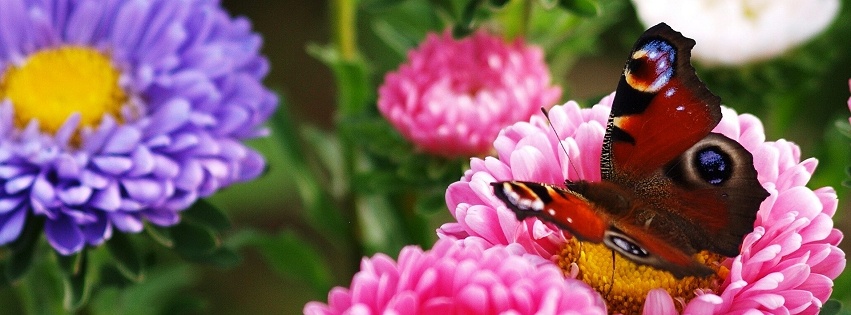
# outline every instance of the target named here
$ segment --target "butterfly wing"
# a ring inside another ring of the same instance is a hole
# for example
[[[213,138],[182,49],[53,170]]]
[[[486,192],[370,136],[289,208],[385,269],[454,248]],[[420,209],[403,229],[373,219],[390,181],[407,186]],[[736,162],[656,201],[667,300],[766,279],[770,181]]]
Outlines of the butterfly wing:
[[[600,212],[582,196],[574,192],[553,185],[531,182],[512,181],[492,183],[495,195],[511,209],[520,221],[533,216],[554,224],[581,240],[599,243],[603,241],[605,231],[609,226],[609,219],[605,214]]]
[[[513,181],[492,183],[495,195],[513,211],[520,221],[528,217],[536,217],[545,222],[551,223],[568,232],[579,240],[604,244],[633,261],[669,271],[677,277],[692,275],[705,276],[714,273],[711,269],[695,261],[692,257],[694,250],[687,246],[685,250],[661,236],[653,233],[644,227],[633,224],[628,220],[615,220],[607,214],[611,211],[600,206],[619,208],[610,199],[608,203],[597,204],[590,202],[581,194],[552,185],[530,182]],[[593,183],[583,182],[593,195],[603,192],[622,193],[610,183]],[[669,221],[660,218],[653,225],[664,224]]]
[[[690,51],[695,42],[662,23],[647,30],[638,40],[628,59],[617,88],[604,142],[601,163],[603,179],[614,179],[617,173],[638,177],[650,174],[678,156],[707,135],[721,120],[720,98],[711,93],[699,79],[690,63]]]
[[[601,163],[603,179],[623,187],[629,187],[636,198],[640,200],[640,206],[627,207],[631,213],[610,213],[619,209],[603,206],[622,227],[637,226],[622,231],[629,234],[643,233],[658,237],[668,244],[676,244],[687,254],[706,249],[728,256],[736,255],[744,235],[752,231],[756,213],[760,204],[768,194],[759,183],[751,154],[738,143],[722,135],[710,133],[721,119],[720,99],[711,93],[697,77],[690,63],[690,51],[695,43],[662,23],[649,29],[637,41],[624,69],[613,104],[604,145]],[[604,202],[592,197],[593,193],[581,193],[594,203]],[[658,224],[648,225],[645,220],[654,216]]]

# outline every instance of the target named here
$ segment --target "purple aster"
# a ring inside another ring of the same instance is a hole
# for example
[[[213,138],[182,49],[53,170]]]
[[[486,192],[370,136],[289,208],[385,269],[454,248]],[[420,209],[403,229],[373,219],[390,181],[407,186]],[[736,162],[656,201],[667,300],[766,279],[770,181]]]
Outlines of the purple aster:
[[[261,36],[252,32],[248,19],[230,17],[215,0],[108,0],[5,0],[0,3],[0,162],[0,245],[16,240],[28,216],[45,217],[45,233],[50,244],[60,253],[67,255],[80,251],[86,245],[98,245],[110,238],[114,228],[122,232],[140,232],[145,221],[162,227],[178,223],[180,210],[230,184],[258,177],[265,165],[262,157],[240,141],[267,133],[261,125],[276,108],[277,98],[260,83],[268,70],[268,62],[259,55]]]

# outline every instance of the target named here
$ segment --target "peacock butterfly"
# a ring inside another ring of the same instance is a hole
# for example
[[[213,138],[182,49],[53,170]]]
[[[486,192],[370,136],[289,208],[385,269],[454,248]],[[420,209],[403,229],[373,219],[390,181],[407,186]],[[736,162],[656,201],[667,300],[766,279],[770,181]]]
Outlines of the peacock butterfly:
[[[739,143],[723,135],[711,132],[721,119],[720,98],[710,92],[698,78],[690,62],[690,52],[695,42],[662,23],[647,30],[637,41],[627,60],[617,88],[603,142],[601,161],[602,182],[566,181],[566,189],[550,184],[516,181],[492,182],[495,195],[514,211],[519,221],[533,216],[564,229],[582,241],[602,243],[632,261],[668,271],[677,277],[710,275],[714,271],[692,258],[697,251],[706,250],[730,257],[737,255],[745,235],[751,232],[760,204],[769,194],[759,183],[751,154]]]

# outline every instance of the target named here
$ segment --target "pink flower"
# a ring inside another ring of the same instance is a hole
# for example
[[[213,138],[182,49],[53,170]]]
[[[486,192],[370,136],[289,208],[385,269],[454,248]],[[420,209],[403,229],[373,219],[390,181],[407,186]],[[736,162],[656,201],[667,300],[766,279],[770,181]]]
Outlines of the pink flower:
[[[521,39],[509,44],[498,37],[479,32],[468,38],[456,40],[447,32],[442,35],[430,34],[419,48],[409,52],[408,60],[398,71],[387,74],[384,84],[379,88],[378,107],[381,113],[399,130],[401,134],[423,151],[444,156],[472,155],[487,153],[500,129],[515,122],[526,120],[542,107],[549,107],[557,102],[561,94],[560,87],[550,85],[550,76],[543,59],[543,53],[538,47],[526,46]]]
[[[432,250],[425,252],[415,246],[408,246],[400,252],[398,263],[382,253],[361,261],[361,271],[354,276],[350,289],[338,287],[331,290],[328,297],[329,303],[311,302],[305,306],[304,314],[534,314],[607,314],[603,301],[593,290],[580,281],[562,278],[560,269],[550,264],[539,266],[524,257],[525,252],[518,246],[492,246],[477,237],[462,240],[444,239],[438,241]]]
[[[730,269],[729,274],[717,288],[698,291],[698,296],[690,301],[681,301],[687,314],[744,313],[749,310],[778,314],[816,314],[831,293],[833,281],[845,267],[845,255],[837,246],[843,234],[833,227],[832,219],[838,204],[834,190],[829,187],[812,190],[805,186],[815,169],[817,161],[811,158],[801,162],[799,147],[784,140],[767,143],[761,122],[752,115],[737,115],[732,109],[722,108],[723,118],[714,131],[738,141],[753,154],[759,181],[771,194],[761,205],[753,232],[746,236],[740,255],[726,260],[722,263]],[[518,243],[530,252],[549,259],[558,254],[565,240],[561,230],[534,219],[517,222],[512,212],[494,196],[489,183],[494,181],[523,180],[560,184],[566,179],[600,180],[599,163],[603,135],[613,95],[609,95],[591,109],[580,109],[574,101],[550,110],[551,123],[560,136],[571,157],[570,165],[553,132],[540,115],[527,122],[516,123],[502,131],[495,142],[498,158],[472,159],[470,169],[460,181],[449,186],[446,197],[448,206],[458,222],[446,224],[437,231],[441,237],[480,237],[495,247]],[[652,290],[645,298],[644,314],[676,314],[675,302],[665,290]]]

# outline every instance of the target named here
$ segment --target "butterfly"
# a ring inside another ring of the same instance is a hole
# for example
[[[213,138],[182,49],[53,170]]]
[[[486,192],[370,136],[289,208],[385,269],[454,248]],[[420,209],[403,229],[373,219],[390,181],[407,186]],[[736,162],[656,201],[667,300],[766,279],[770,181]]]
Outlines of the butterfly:
[[[760,205],[769,194],[759,183],[751,154],[739,143],[721,134],[711,132],[721,119],[720,98],[709,91],[699,79],[690,63],[690,52],[695,42],[663,23],[646,30],[636,42],[629,56],[619,81],[607,125],[600,162],[602,181],[565,181],[566,189],[552,184],[517,181],[492,182],[495,195],[522,220],[528,217],[536,217],[567,231],[581,241],[601,243],[634,262],[665,270],[677,277],[711,275],[713,270],[693,259],[695,253],[706,250],[730,257],[738,255],[744,236],[751,231]]]

